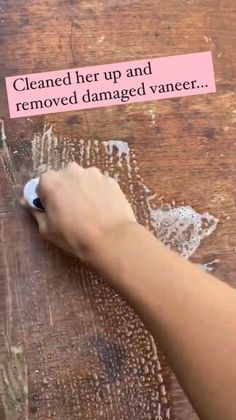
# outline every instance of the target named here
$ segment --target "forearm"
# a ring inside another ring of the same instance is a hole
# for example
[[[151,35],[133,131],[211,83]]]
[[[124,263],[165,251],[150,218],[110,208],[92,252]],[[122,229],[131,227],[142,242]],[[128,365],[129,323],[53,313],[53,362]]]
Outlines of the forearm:
[[[202,272],[192,264],[184,260],[166,248],[141,226],[132,222],[116,232],[112,232],[106,235],[100,245],[96,250],[93,263],[96,267],[112,284],[134,308],[154,336],[165,353],[178,378],[201,417],[208,420],[225,418],[229,420],[236,418],[236,406],[234,402],[234,395],[236,384],[236,370],[229,362],[236,350],[236,341],[234,337],[236,314],[236,294],[234,290],[209,275]],[[222,390],[225,390],[225,398],[222,397]]]

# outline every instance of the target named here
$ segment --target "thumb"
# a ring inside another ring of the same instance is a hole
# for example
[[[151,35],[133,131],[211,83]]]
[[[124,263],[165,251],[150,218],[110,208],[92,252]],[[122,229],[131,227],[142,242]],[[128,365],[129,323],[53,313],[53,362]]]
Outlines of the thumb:
[[[40,234],[41,234],[44,236],[46,236],[48,232],[48,226],[46,214],[42,212],[32,209],[31,208],[31,213],[36,221],[37,221],[38,226]]]
[[[41,212],[33,209],[33,208],[29,206],[26,200],[22,197],[20,200],[20,204],[24,207],[30,210],[30,211],[32,215],[36,221],[38,225],[39,231],[43,236],[46,236],[48,232],[48,227],[46,213]]]

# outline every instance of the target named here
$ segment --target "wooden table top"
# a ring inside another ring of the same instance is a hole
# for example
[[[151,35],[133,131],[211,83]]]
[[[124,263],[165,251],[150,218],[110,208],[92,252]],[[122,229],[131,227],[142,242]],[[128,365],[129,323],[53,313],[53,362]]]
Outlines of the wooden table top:
[[[157,194],[156,201],[172,203],[172,207],[190,206],[198,213],[208,212],[220,220],[215,231],[201,242],[191,260],[200,264],[217,259],[214,274],[235,287],[236,265],[235,160],[236,142],[235,135],[236,113],[235,85],[236,66],[234,58],[236,6],[234,0],[73,0],[0,0],[0,116],[4,122],[7,139],[0,152],[1,177],[0,186],[0,326],[1,394],[0,419],[92,419],[109,419],[126,420],[162,419],[191,420],[197,417],[177,383],[158,347],[132,311],[97,275],[41,240],[31,219],[20,207],[17,201],[25,180],[48,167],[59,167],[72,158],[84,165],[97,165],[112,174],[119,168],[119,179],[143,223],[151,224],[144,185]],[[9,116],[4,77],[23,74],[197,52],[212,51],[218,93],[161,101],[157,101],[11,120]],[[107,152],[110,140],[117,140],[110,156]]]

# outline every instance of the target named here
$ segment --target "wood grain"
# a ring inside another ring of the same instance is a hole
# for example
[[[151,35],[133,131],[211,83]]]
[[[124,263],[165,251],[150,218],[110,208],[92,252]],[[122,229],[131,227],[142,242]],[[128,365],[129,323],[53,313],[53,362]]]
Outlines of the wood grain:
[[[236,67],[234,57],[236,8],[234,0],[156,0],[108,0],[104,1],[50,0],[26,0],[8,1],[0,0],[0,55],[1,75],[0,116],[6,123],[7,147],[1,150],[0,213],[0,306],[1,310],[0,367],[2,378],[0,385],[2,400],[0,415],[2,419],[133,419],[168,419],[171,404],[171,418],[178,420],[197,419],[176,381],[170,375],[170,369],[141,323],[124,302],[93,273],[66,256],[42,242],[29,216],[19,207],[17,200],[24,182],[33,174],[40,162],[33,160],[31,141],[36,133],[42,133],[45,124],[54,124],[54,130],[64,144],[71,139],[97,140],[99,144],[110,139],[118,139],[127,142],[134,150],[141,174],[149,188],[163,197],[165,202],[185,203],[201,213],[207,210],[220,219],[217,230],[203,242],[194,256],[194,261],[203,263],[216,258],[220,260],[214,274],[235,287],[236,214],[235,209],[235,130],[236,116],[235,81]],[[177,54],[197,52],[212,50],[217,84],[217,94],[113,107],[15,120],[9,120],[4,80],[5,76]],[[138,179],[133,176],[133,205],[142,210],[139,216],[146,224],[145,204]],[[128,171],[125,167],[122,173],[123,186],[129,191]],[[60,146],[52,162],[62,165]],[[48,165],[47,144],[45,140],[44,163]],[[89,163],[97,163],[98,155],[93,151],[93,160],[89,159]],[[67,148],[67,160],[72,156]],[[81,159],[77,149],[75,158]]]

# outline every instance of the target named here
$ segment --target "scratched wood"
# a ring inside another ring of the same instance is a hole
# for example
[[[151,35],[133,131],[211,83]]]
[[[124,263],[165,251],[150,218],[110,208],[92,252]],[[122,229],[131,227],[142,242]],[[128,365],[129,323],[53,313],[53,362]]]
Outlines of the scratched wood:
[[[32,174],[33,168],[31,141],[35,132],[42,131],[45,123],[54,124],[56,134],[66,139],[75,138],[96,139],[100,142],[110,139],[125,140],[134,149],[145,183],[168,202],[185,203],[200,212],[208,211],[221,219],[216,232],[203,242],[193,259],[197,262],[220,259],[214,274],[235,287],[236,227],[235,200],[235,129],[236,117],[235,82],[236,66],[234,58],[236,9],[234,0],[155,0],[114,0],[98,1],[56,0],[46,1],[26,0],[8,1],[0,0],[0,81],[1,85],[0,116],[6,123],[7,145],[1,154],[0,209],[0,305],[1,311],[0,368],[2,373],[0,419],[59,419],[166,419],[171,405],[171,418],[178,420],[196,419],[194,412],[149,335],[132,312],[96,275],[53,248],[46,246],[39,237],[30,217],[16,203],[24,181]],[[13,120],[9,120],[4,82],[5,76],[177,54],[197,52],[212,50],[217,84],[217,94],[76,112]],[[138,184],[134,180],[134,205],[143,204]],[[123,174],[124,183],[129,184],[127,172]]]

